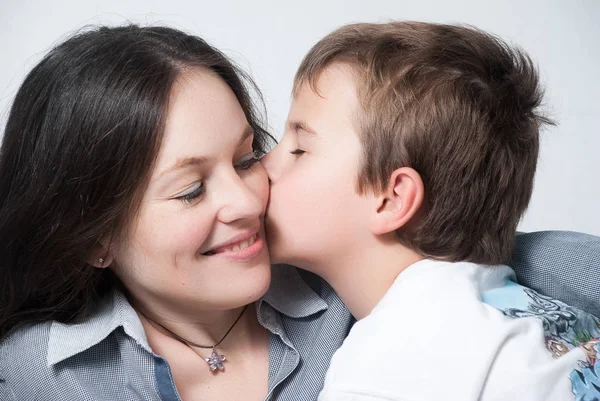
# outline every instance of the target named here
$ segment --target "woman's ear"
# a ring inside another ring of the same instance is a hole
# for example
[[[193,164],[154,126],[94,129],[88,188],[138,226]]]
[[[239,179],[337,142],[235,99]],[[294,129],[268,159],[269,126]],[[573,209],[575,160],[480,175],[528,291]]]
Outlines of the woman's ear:
[[[114,258],[108,246],[100,243],[97,243],[90,253],[88,257],[87,263],[97,268],[105,268],[111,265]]]
[[[405,226],[416,214],[423,203],[424,193],[424,187],[423,182],[420,176],[413,168],[403,167],[392,172],[387,188],[376,198],[376,211],[371,222],[371,230],[373,234],[378,235],[386,234],[394,231],[401,227]]]

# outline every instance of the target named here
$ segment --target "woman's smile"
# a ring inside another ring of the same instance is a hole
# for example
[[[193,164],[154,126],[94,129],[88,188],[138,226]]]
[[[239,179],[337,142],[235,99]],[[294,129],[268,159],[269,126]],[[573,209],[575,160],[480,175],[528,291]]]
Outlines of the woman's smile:
[[[203,256],[212,257],[218,257],[228,259],[234,261],[248,261],[259,255],[263,251],[265,243],[258,232],[256,231],[248,236],[248,233],[239,235],[226,243],[226,244],[218,246],[202,254]]]

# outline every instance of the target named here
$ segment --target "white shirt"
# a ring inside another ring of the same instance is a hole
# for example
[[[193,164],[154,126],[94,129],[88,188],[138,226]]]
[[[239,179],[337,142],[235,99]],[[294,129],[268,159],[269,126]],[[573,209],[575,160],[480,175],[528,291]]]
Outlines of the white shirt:
[[[427,400],[536,401],[575,400],[569,376],[586,357],[582,349],[576,347],[556,360],[545,347],[543,326],[539,319],[531,317],[512,319],[481,301],[480,293],[502,286],[513,273],[508,266],[484,266],[468,263],[453,263],[423,260],[405,269],[369,315],[356,323],[340,349],[334,354],[319,401],[339,400],[350,401],[400,400],[404,401]]]

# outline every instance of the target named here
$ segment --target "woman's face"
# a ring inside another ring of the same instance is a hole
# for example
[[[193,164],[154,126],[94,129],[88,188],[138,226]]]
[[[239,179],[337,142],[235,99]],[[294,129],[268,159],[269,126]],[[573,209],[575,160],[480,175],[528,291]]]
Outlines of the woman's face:
[[[138,213],[127,231],[111,247],[114,257],[113,269],[136,301],[151,309],[154,304],[176,310],[180,313],[197,313],[201,310],[231,309],[255,301],[267,290],[270,280],[270,264],[264,235],[263,218],[268,196],[268,181],[265,171],[253,154],[253,133],[238,101],[229,86],[215,74],[199,68],[183,74],[174,85],[170,97],[163,141]]]

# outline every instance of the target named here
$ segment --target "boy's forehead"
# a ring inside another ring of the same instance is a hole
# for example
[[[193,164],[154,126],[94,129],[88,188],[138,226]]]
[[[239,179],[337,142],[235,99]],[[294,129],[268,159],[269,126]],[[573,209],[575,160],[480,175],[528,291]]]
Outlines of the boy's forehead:
[[[324,108],[335,108],[342,107],[345,109],[358,104],[356,83],[354,71],[348,65],[340,63],[333,63],[322,70],[318,75],[314,81],[307,80],[301,83],[295,92],[292,101],[292,113],[295,108],[299,108],[303,111],[308,112],[320,112]]]
[[[349,67],[338,63],[327,67],[322,72],[312,86],[309,82],[304,82],[298,87],[292,100],[287,126],[289,130],[321,136],[325,133],[342,128],[354,128],[352,122],[355,112],[358,108],[358,101],[354,73]]]
[[[356,75],[354,70],[349,64],[340,62],[335,62],[326,66],[313,77],[314,79],[309,78],[302,83],[298,89],[297,96],[300,92],[308,90],[323,97],[325,93],[341,93],[349,97],[356,96]]]

